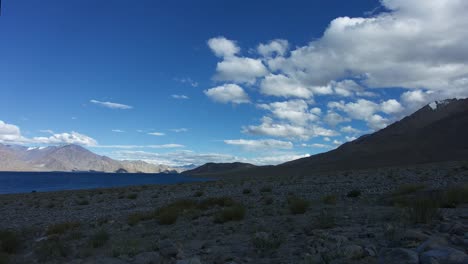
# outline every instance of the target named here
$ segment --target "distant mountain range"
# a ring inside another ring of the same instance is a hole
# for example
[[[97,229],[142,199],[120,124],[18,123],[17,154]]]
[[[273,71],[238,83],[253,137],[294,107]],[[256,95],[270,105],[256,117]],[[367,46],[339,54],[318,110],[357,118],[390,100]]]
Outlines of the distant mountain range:
[[[136,173],[171,173],[178,172],[178,170],[164,165],[156,165],[141,161],[118,161],[105,156],[98,155],[78,145],[74,145],[39,147],[34,148],[17,145],[8,145],[0,144],[0,171],[75,171],[86,172],[90,171],[103,172]]]
[[[436,162],[463,160],[468,160],[468,99],[448,99],[450,100],[439,101],[429,104],[412,114],[379,131],[369,135],[365,135],[351,142],[346,143],[334,150],[308,157],[288,162],[275,166],[266,166],[233,170],[225,165],[221,166],[217,172],[210,170],[209,174],[214,175],[226,176],[247,175],[251,176],[260,175],[311,175],[315,172],[331,170],[348,170],[392,166],[409,165]],[[195,169],[187,172],[196,175],[202,175],[206,173],[202,170]]]

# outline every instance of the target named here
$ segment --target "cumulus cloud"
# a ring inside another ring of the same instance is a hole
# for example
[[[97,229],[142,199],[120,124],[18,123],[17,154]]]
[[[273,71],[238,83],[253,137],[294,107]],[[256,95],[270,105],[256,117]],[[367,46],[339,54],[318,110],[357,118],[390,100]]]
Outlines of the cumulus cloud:
[[[292,100],[280,102],[275,102],[267,104],[258,104],[257,106],[262,109],[270,111],[276,118],[286,120],[292,123],[297,124],[305,124],[313,121],[317,121],[321,112],[320,108],[309,109],[308,103],[304,100],[298,99],[296,100]]]
[[[204,91],[205,95],[206,95],[216,102],[225,103],[231,103],[236,104],[249,103],[250,101],[249,97],[245,91],[239,86],[235,84],[226,84],[221,86],[215,87]]]
[[[237,45],[235,41],[229,40],[224,37],[215,37],[217,38],[212,38],[207,41],[208,45],[215,55],[219,57],[230,57],[240,52],[240,49]]]
[[[353,134],[357,134],[362,133],[362,131],[352,127],[353,126],[344,126],[346,127],[342,127],[340,131],[344,133]]]
[[[107,108],[114,109],[131,109],[134,107],[127,105],[118,103],[110,102],[105,102],[96,100],[92,99],[94,100],[90,100],[91,103],[99,105]]]
[[[20,129],[18,126],[6,123],[0,120],[0,142],[6,143],[11,142],[16,142],[23,141],[24,139],[21,134]]]
[[[381,111],[387,114],[396,114],[402,112],[404,109],[402,105],[396,100],[395,99],[391,99],[381,103]]]
[[[253,140],[239,139],[235,139],[237,140],[224,140],[224,143],[230,145],[239,146],[247,150],[252,150],[256,151],[261,150],[284,149],[292,149],[293,147],[293,143],[289,142],[271,139]]]
[[[275,55],[284,56],[287,51],[289,47],[289,44],[287,40],[281,39],[277,39],[269,42],[265,44],[259,44],[256,51],[264,57],[271,57]]]
[[[352,121],[351,120],[351,119],[344,117],[337,113],[332,111],[328,111],[324,118],[324,121],[329,125],[334,127],[335,126],[341,123],[348,122]]]
[[[263,117],[261,125],[254,126],[256,125],[247,126],[243,128],[243,132],[248,134],[288,138],[292,139],[307,140],[312,137],[323,136],[336,136],[340,134],[335,131],[324,128],[317,125],[313,125],[304,126],[296,125],[285,123],[275,123],[272,118],[268,117]]]
[[[97,145],[97,141],[90,137],[73,131],[68,133],[55,133],[50,130],[45,131],[52,135],[48,137],[39,137],[27,138],[22,135],[19,127],[15,125],[6,123],[0,120],[0,143],[21,144],[76,144],[88,146],[93,146]]]
[[[275,96],[280,97],[294,97],[303,98],[308,99],[306,98],[311,98],[313,94],[310,88],[301,84],[300,82],[294,79],[281,74],[270,74],[264,78],[261,82],[260,87],[260,92],[265,95]]]
[[[253,84],[256,82],[257,78],[265,76],[269,72],[263,64],[261,60],[244,57],[227,57],[222,61],[217,63],[216,73],[213,79],[217,81],[231,81],[237,83],[242,83]]]
[[[87,146],[93,146],[97,145],[97,141],[94,139],[88,136],[73,131],[69,133],[65,133],[53,134],[52,136],[46,137],[33,137],[30,141],[31,143],[42,144],[75,144]]]

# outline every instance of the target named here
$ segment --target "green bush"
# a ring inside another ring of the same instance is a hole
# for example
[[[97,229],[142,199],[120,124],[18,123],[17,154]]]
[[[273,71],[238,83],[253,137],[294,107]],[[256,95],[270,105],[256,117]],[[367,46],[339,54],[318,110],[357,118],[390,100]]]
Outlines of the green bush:
[[[434,218],[438,216],[439,212],[438,208],[439,206],[438,202],[434,199],[430,197],[416,197],[411,201],[409,206],[406,210],[410,222],[417,223],[430,223]]]
[[[63,223],[55,224],[48,227],[47,231],[47,235],[51,235],[58,234],[58,235],[66,233],[69,229],[70,230],[80,227],[80,223],[78,222],[65,222]]]
[[[288,199],[289,209],[292,214],[303,214],[306,212],[310,205],[310,203],[309,201],[299,197],[294,196],[290,196]]]
[[[323,203],[331,205],[333,205],[337,203],[337,196],[335,195],[327,195],[322,198]]]
[[[449,188],[443,191],[440,198],[441,202],[441,207],[446,208],[456,208],[459,204],[468,203],[468,185],[464,186],[462,186]]]
[[[18,236],[14,231],[8,230],[0,230],[0,252],[4,252],[9,254],[13,254],[17,252],[19,250],[20,244],[20,240]]]
[[[253,245],[256,250],[262,253],[275,251],[275,250],[279,248],[282,242],[282,238],[279,235],[275,234],[271,234],[263,233],[264,232],[257,234],[253,236],[252,243]]]
[[[200,197],[204,195],[204,192],[202,191],[196,191],[194,195],[194,197]]]
[[[243,192],[241,193],[246,194],[250,194],[252,192],[251,189],[243,189]]]
[[[179,213],[176,209],[172,208],[166,208],[168,209],[161,210],[157,212],[157,214],[156,218],[159,224],[162,225],[170,225],[175,223],[176,222],[179,215]]]
[[[138,195],[137,193],[132,193],[127,195],[127,199],[129,199],[133,200],[137,199]]]
[[[129,215],[127,219],[127,223],[132,226],[137,224],[141,221],[145,221],[153,219],[156,217],[156,212],[154,211],[148,211],[146,212],[136,212]]]
[[[336,219],[334,214],[331,211],[327,210],[323,210],[316,219],[315,223],[318,228],[323,229],[327,229],[335,227],[336,223]]]
[[[90,238],[89,242],[92,248],[99,248],[104,246],[109,239],[110,237],[107,231],[106,231],[102,229],[93,234]]]
[[[262,193],[268,192],[272,192],[272,188],[267,186],[260,189],[261,194]]]
[[[426,186],[422,184],[407,184],[399,186],[394,192],[393,195],[397,196],[410,194],[426,188]]]
[[[228,197],[218,197],[214,198],[207,198],[200,202],[199,206],[197,207],[202,210],[206,210],[215,206],[225,207],[232,206],[236,203],[234,201],[232,198]]]
[[[354,198],[356,198],[360,196],[361,195],[361,191],[359,190],[353,190],[347,193],[347,197]]]
[[[49,261],[54,260],[61,257],[66,257],[71,254],[70,253],[70,248],[56,238],[51,239],[45,240],[40,242],[34,251],[36,257],[39,262],[45,262]]]
[[[85,205],[89,205],[89,201],[87,200],[80,200],[76,201],[76,204],[81,206]]]
[[[238,204],[231,207],[224,208],[219,212],[215,215],[214,222],[217,223],[224,223],[230,221],[239,221],[244,219],[246,208],[242,205]]]

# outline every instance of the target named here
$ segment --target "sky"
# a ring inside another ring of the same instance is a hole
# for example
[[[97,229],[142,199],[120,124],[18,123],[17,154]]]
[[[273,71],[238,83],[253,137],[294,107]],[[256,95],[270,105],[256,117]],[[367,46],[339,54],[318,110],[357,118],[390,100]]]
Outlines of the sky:
[[[468,2],[464,0],[325,0],[256,1],[212,0],[137,1],[55,0],[34,1],[20,0],[3,0],[0,21],[0,143],[36,146],[79,144],[99,154],[118,159],[137,159],[174,166],[212,162],[249,162],[260,165],[275,164],[331,150],[362,135],[381,129],[434,100],[468,97]]]

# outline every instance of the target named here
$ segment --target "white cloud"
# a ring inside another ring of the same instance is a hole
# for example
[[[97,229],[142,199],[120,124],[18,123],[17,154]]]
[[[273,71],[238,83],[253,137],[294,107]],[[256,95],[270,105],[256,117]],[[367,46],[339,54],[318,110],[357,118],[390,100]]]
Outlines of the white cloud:
[[[296,80],[281,74],[276,75],[270,74],[264,78],[261,82],[260,87],[260,92],[265,95],[275,96],[280,97],[294,97],[303,98],[307,99],[313,96],[311,89],[307,87],[302,85],[301,83]]]
[[[22,135],[19,127],[15,125],[8,124],[0,120],[0,143],[21,144],[75,144],[89,146],[93,146],[97,145],[97,141],[90,137],[73,131],[68,133],[54,133],[50,130],[45,131],[53,135],[46,137],[39,137],[27,138]]]
[[[170,131],[177,133],[186,132],[189,130],[186,128],[173,128],[175,129],[170,129]]]
[[[284,56],[287,51],[289,47],[289,44],[287,40],[279,39],[275,39],[277,40],[273,40],[266,44],[259,44],[256,51],[264,57],[272,57],[273,55],[277,55]]]
[[[170,95],[173,97],[171,98],[178,99],[189,99],[189,97],[185,95],[174,94]]]
[[[466,14],[468,7],[468,2],[459,0],[436,0],[432,1],[420,0],[407,1],[397,0],[384,0],[382,5],[391,10],[369,18],[357,18],[341,17],[332,21],[320,39],[313,41],[306,46],[291,51],[291,56],[276,58],[273,64],[275,70],[283,72],[296,79],[305,85],[325,85],[331,81],[351,77],[358,77],[367,85],[371,87],[389,87],[424,88],[439,92],[446,96],[467,95],[466,86],[459,86],[468,75],[468,47],[464,41],[468,36],[468,18]]]
[[[224,37],[215,37],[217,38],[212,38],[207,41],[208,45],[215,55],[219,57],[230,57],[240,52],[240,49],[235,42],[236,41],[229,40]]]
[[[363,132],[359,130],[354,128],[351,126],[344,126],[346,127],[342,127],[340,131],[344,133],[353,134],[357,134]]]
[[[39,132],[44,133],[50,134],[54,134],[54,131],[49,129],[44,129],[46,130],[39,130]]]
[[[262,77],[268,74],[268,70],[266,68],[263,64],[261,60],[244,57],[227,57],[222,61],[217,63],[216,74],[213,79],[217,81],[231,81],[237,83],[241,83],[254,84],[257,78]]]
[[[118,103],[110,102],[106,102],[95,100],[94,99],[89,101],[94,104],[95,104],[112,109],[131,109],[134,107],[127,105]]]
[[[221,86],[215,87],[204,91],[205,95],[206,95],[216,102],[225,103],[231,103],[236,104],[249,103],[250,100],[246,92],[239,86],[235,84],[226,84]]]
[[[262,150],[283,149],[292,149],[294,145],[290,142],[276,140],[272,139],[252,140],[240,139],[236,139],[238,140],[224,140],[224,144],[239,146],[247,150],[251,150],[255,151]]]
[[[198,87],[198,82],[195,81],[190,78],[174,78],[174,80],[183,84],[188,84],[193,87]]]
[[[400,103],[394,99],[390,99],[381,103],[381,111],[387,114],[396,114],[402,112],[404,109]]]
[[[319,148],[323,148],[327,149],[332,148],[332,146],[325,144],[315,143],[311,145],[312,147]]]
[[[28,142],[39,144],[75,144],[89,146],[93,146],[97,145],[97,141],[94,139],[88,136],[73,131],[69,133],[65,133],[53,134],[52,136],[46,137],[34,137]]]
[[[181,166],[190,164],[201,165],[210,162],[220,163],[223,162],[245,162],[260,165],[274,165],[293,160],[310,156],[309,154],[283,153],[276,153],[273,155],[260,156],[253,158],[247,158],[234,156],[232,155],[216,153],[201,153],[185,150],[167,153],[159,153],[140,151],[128,151],[124,150],[105,154],[113,158],[123,160],[141,160],[155,164],[165,164],[171,166]]]
[[[143,149],[147,148],[154,149],[166,149],[179,148],[183,148],[186,146],[179,144],[164,144],[160,145],[97,145],[92,147],[97,148],[106,148],[125,149]]]
[[[324,118],[324,121],[329,125],[334,127],[335,126],[341,123],[345,122],[349,122],[352,120],[348,118],[346,118],[337,113],[332,111],[328,111]]]
[[[125,131],[118,129],[113,129],[110,131],[117,133],[125,133]]]
[[[23,141],[24,139],[21,134],[20,129],[17,125],[8,124],[0,120],[0,142],[6,143],[11,142]]]
[[[148,133],[148,135],[157,136],[164,136],[165,134],[166,133],[158,132],[152,132]]]
[[[334,140],[333,143],[335,145],[339,145],[343,144],[343,142],[338,140]]]
[[[385,128],[390,122],[389,120],[377,114],[375,114],[373,115],[367,119],[367,123],[369,127],[375,130],[377,130]]]
[[[320,108],[309,109],[308,103],[305,100],[297,99],[296,100],[292,100],[280,102],[275,102],[267,104],[259,104],[258,107],[269,111],[277,118],[289,121],[295,124],[307,124],[308,122],[320,120],[317,113],[321,112]]]
[[[321,136],[335,136],[339,134],[335,131],[331,130],[315,125],[304,126],[288,124],[280,123],[275,123],[272,118],[267,117],[263,117],[261,125],[255,126],[247,126],[243,128],[243,132],[254,135],[259,135],[279,137],[294,139],[307,140],[312,137]]]

